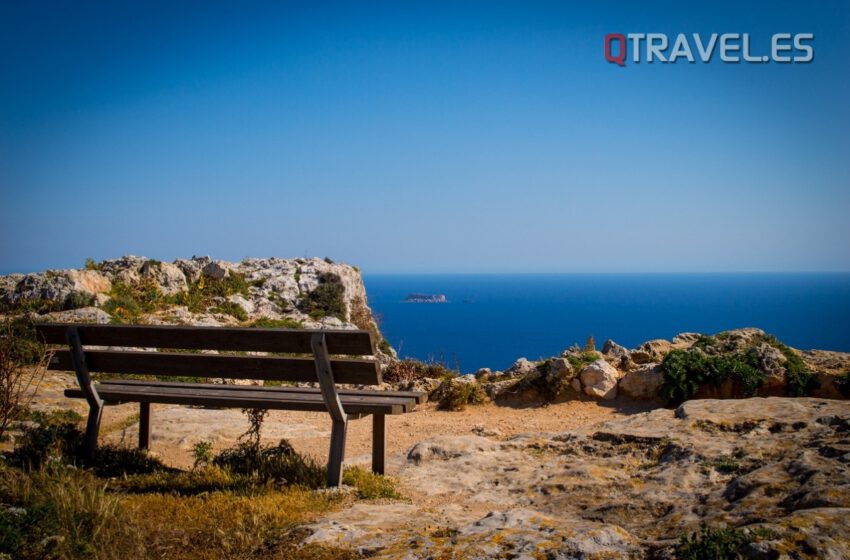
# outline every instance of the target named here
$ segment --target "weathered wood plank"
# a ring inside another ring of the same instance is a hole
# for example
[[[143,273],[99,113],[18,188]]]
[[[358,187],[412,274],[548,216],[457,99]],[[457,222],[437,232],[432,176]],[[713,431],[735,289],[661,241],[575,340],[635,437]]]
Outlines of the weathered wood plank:
[[[66,353],[70,368],[75,372],[80,390],[90,407],[86,429],[84,447],[84,457],[86,461],[92,461],[96,448],[104,403],[91,379],[87,358],[84,353],[78,330],[75,326],[68,326],[65,331],[65,339],[70,349]]]
[[[220,378],[313,382],[318,381],[313,358],[262,356],[243,356],[173,353],[160,352],[88,350],[85,354],[89,371],[103,373]],[[331,361],[335,379],[339,383],[374,385],[380,383],[380,369],[376,361],[363,359],[337,359]],[[59,350],[54,353],[48,369],[74,371],[69,350]]]
[[[385,474],[386,438],[386,419],[385,415],[379,414],[373,414],[373,421],[372,456],[372,472],[379,474]]]
[[[151,435],[150,429],[151,413],[151,404],[148,402],[140,402],[140,409],[139,434],[139,449],[150,449]]]
[[[334,420],[332,426],[329,455],[327,471],[327,478],[328,486],[333,487],[339,486],[342,482],[343,466],[347,428],[347,422]]]
[[[417,405],[428,402],[428,393],[415,391],[380,391],[369,389],[347,389],[337,388],[339,395],[372,395],[386,397],[401,397],[414,399]],[[99,385],[142,385],[167,387],[172,386],[184,387],[187,383],[172,381],[162,381],[126,379],[119,378],[102,381]],[[293,393],[319,393],[319,388],[287,386],[263,386],[263,390]],[[227,390],[255,390],[257,387],[241,385],[204,384],[205,387],[216,388]]]
[[[196,393],[176,391],[172,389],[156,391],[152,390],[127,392],[103,388],[100,393],[109,402],[142,402],[234,408],[257,408],[283,410],[327,412],[327,408],[323,398],[301,398],[297,399],[266,395],[256,396],[241,392],[232,394],[217,392],[200,395]],[[400,414],[406,412],[406,405],[383,400],[375,402],[359,398],[353,401],[342,401],[346,414]],[[83,393],[78,389],[66,389],[64,395],[71,398],[83,398]]]
[[[104,346],[179,349],[206,349],[228,351],[245,351],[291,353],[311,353],[311,336],[316,331],[292,329],[267,329],[157,325],[78,325],[78,332],[84,346]],[[372,355],[376,352],[374,342],[368,331],[350,330],[321,330],[325,334],[328,353],[336,355]],[[46,323],[35,328],[47,344],[65,344],[66,324]]]

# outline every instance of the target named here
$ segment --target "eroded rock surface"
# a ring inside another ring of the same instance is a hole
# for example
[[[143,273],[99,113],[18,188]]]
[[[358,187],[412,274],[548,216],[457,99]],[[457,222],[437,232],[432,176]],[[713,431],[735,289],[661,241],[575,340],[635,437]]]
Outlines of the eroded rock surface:
[[[433,558],[450,553],[462,558],[672,558],[680,535],[696,531],[701,523],[742,529],[753,535],[745,553],[754,558],[850,558],[850,410],[845,402],[810,398],[793,399],[772,397],[740,400],[698,400],[686,402],[676,410],[660,409],[572,432],[524,434],[505,441],[478,436],[440,437],[413,446],[398,476],[413,500],[402,507],[376,508],[366,518],[355,508],[336,513],[312,527],[314,541],[339,539],[378,558]]]

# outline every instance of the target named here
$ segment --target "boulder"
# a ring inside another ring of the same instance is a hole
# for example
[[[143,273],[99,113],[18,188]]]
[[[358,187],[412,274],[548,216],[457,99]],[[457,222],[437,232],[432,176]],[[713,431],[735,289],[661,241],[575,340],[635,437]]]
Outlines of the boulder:
[[[663,381],[663,372],[659,364],[655,363],[641,365],[635,370],[625,374],[623,378],[619,381],[619,390],[628,396],[637,399],[653,399],[658,397],[658,393]]]
[[[604,360],[600,359],[593,362],[584,368],[579,375],[586,394],[593,397],[609,400],[616,398],[617,394],[617,384],[620,377],[620,372]]]
[[[230,268],[229,264],[219,260],[212,261],[203,267],[201,271],[204,276],[216,279],[222,279],[228,276],[230,272]]]
[[[547,375],[561,379],[570,379],[575,376],[575,371],[569,360],[565,358],[554,358],[549,362],[550,366],[548,370]]]
[[[504,374],[510,377],[524,377],[529,374],[534,373],[537,371],[536,365],[528,360],[524,357],[517,359],[513,365],[504,372]]]
[[[200,278],[202,269],[213,260],[209,256],[203,257],[193,257],[190,259],[178,259],[174,261],[174,265],[178,267],[184,275],[187,281],[191,283],[197,282]]]
[[[616,364],[619,368],[628,370],[634,367],[629,350],[610,339],[608,339],[603,346],[602,354],[609,358],[612,363]]]
[[[665,355],[675,348],[669,341],[662,339],[656,339],[645,342],[635,349],[631,351],[631,359],[637,364],[642,364],[661,361]]]
[[[186,277],[181,269],[175,265],[170,263],[149,260],[140,268],[140,276],[142,280],[153,282],[163,295],[174,295],[179,293],[188,291],[188,286]]]

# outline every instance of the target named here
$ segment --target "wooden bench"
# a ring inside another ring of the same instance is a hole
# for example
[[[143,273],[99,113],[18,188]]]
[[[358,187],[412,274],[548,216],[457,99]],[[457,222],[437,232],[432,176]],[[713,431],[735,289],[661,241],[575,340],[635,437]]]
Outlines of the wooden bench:
[[[85,456],[91,460],[96,447],[103,406],[132,402],[140,402],[139,447],[150,448],[151,403],[237,408],[318,411],[329,412],[332,422],[327,484],[334,487],[341,483],[347,425],[348,421],[370,415],[373,419],[372,470],[381,474],[385,472],[386,416],[409,412],[428,399],[426,393],[348,389],[339,389],[335,384],[376,385],[381,383],[380,366],[374,359],[375,347],[370,332],[351,330],[308,330],[167,326],[41,324],[36,328],[45,343],[69,347],[54,353],[48,369],[75,372],[80,387],[64,391],[67,397],[86,399],[90,407],[85,438]],[[318,382],[319,388],[285,386],[263,386],[121,379],[93,382],[92,373],[191,377],[296,382]],[[202,349],[229,353],[198,353]]]

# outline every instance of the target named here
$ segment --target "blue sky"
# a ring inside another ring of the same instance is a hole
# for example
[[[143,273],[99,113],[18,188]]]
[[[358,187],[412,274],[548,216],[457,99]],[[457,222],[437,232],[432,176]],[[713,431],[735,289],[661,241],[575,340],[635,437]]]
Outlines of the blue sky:
[[[101,259],[132,253],[163,259],[205,254],[230,260],[251,256],[326,256],[358,265],[367,272],[595,272],[850,271],[850,50],[850,6],[845,1],[714,3],[644,2],[566,3],[235,3],[91,3],[69,2],[5,2],[0,9],[0,271],[80,266],[86,257]],[[756,53],[767,54],[773,32],[814,33],[815,61],[809,64],[638,64],[621,68],[603,60],[605,33],[749,33]]]

